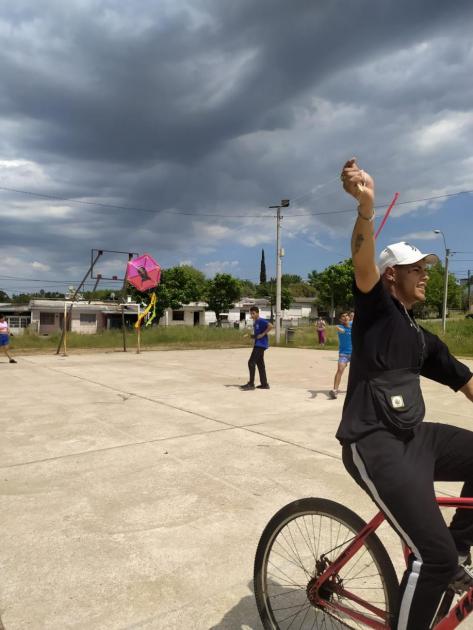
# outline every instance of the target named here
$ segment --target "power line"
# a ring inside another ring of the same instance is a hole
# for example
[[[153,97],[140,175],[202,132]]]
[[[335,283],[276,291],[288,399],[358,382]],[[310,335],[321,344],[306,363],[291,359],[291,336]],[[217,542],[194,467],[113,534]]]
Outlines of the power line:
[[[58,201],[66,201],[71,203],[102,208],[154,214],[164,213],[176,215],[180,215],[200,217],[223,217],[227,216],[220,213],[197,213],[178,210],[170,210],[166,209],[154,210],[145,208],[126,206],[81,200],[74,198],[57,196],[55,195],[38,193],[34,192],[6,187],[0,187],[0,190],[42,198],[46,199],[50,199]],[[270,218],[275,216],[271,214],[259,215],[231,215],[231,218]]]
[[[62,280],[52,279],[46,278],[42,279],[26,278],[7,275],[0,275],[0,280],[13,280],[35,282],[40,282],[55,283],[64,284],[68,283],[72,284],[76,284],[81,282],[80,280],[76,280],[68,279]],[[123,278],[122,280],[116,279],[118,280],[106,280],[112,282],[123,282]],[[89,281],[89,284],[94,284],[94,282]]]
[[[177,210],[156,210],[124,206],[112,204],[107,204],[100,202],[90,202],[70,197],[63,197],[50,194],[46,194],[6,187],[0,187],[0,190],[39,197],[42,198],[63,201],[85,205],[96,206],[105,208],[152,213],[159,213],[182,214],[188,216],[226,216],[219,213],[196,213]],[[338,180],[339,176],[337,176],[324,183],[314,186],[306,193],[295,198],[292,203],[294,203],[304,198]],[[249,215],[231,215],[236,218],[261,218],[271,217],[274,215]],[[316,198],[317,199],[327,195],[326,194]]]
[[[296,203],[302,199],[307,197],[319,190],[336,181],[340,181],[340,176],[338,175],[333,178],[322,184],[317,185],[313,187],[306,193],[294,198],[291,201],[293,204]],[[326,193],[316,198],[317,199],[332,193]]]
[[[465,190],[447,194],[434,196],[411,200],[396,203],[396,206],[405,205],[430,201],[443,198],[447,198],[464,194],[469,194],[473,193],[473,190]],[[353,207],[349,210],[328,211],[298,214],[291,214],[290,217],[306,216],[310,215],[311,216],[331,214],[339,214],[343,213],[354,212]],[[377,208],[385,208],[389,206],[391,202],[383,204],[375,204]]]
[[[0,187],[0,190],[60,201],[66,201],[77,204],[110,209],[121,210],[154,214],[164,213],[178,215],[192,216],[197,218],[202,217],[217,217],[230,219],[239,218],[273,218],[274,214],[247,214],[243,215],[215,213],[197,213],[178,210],[169,210],[165,209],[157,210],[135,207],[80,200],[73,198],[64,197],[5,187]],[[396,206],[419,203],[473,193],[473,190],[465,190],[452,193],[398,202]],[[290,213],[289,217],[318,216],[336,214],[350,213],[354,212],[353,206],[349,209],[341,210],[332,210],[311,212],[295,214]],[[389,206],[389,202],[385,204],[377,204],[376,208],[384,208]]]

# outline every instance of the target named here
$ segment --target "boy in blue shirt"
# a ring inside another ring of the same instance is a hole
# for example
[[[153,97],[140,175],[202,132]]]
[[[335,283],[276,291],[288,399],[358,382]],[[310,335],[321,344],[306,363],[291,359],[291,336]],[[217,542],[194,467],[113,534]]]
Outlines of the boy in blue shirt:
[[[273,328],[272,324],[259,316],[259,308],[253,305],[250,309],[250,315],[254,322],[253,326],[254,330],[252,337],[255,341],[252,353],[248,362],[249,372],[249,379],[248,383],[240,387],[240,389],[246,391],[255,389],[254,378],[255,380],[255,368],[258,367],[260,382],[258,389],[271,389],[267,381],[264,359],[264,352],[269,347],[268,332]]]
[[[330,393],[330,398],[336,399],[338,395],[338,391],[343,373],[351,359],[352,350],[351,333],[351,323],[348,313],[342,313],[340,316],[340,323],[337,327],[337,331],[339,339],[339,356],[337,372],[336,372],[334,380],[334,386]]]

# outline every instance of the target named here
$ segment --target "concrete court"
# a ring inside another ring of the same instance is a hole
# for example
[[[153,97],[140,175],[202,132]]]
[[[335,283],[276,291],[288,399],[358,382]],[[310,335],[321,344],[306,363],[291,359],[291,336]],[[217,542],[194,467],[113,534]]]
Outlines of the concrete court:
[[[161,629],[236,630],[261,629],[252,594],[252,564],[259,535],[272,514],[286,503],[301,496],[321,496],[344,502],[366,518],[374,514],[374,507],[346,474],[340,460],[340,448],[333,436],[344,400],[329,401],[326,394],[331,385],[337,356],[333,351],[271,349],[266,356],[271,391],[240,392],[236,386],[246,381],[249,349],[135,352],[72,354],[68,357],[44,356],[20,356],[16,367],[0,362],[1,402],[1,475],[0,614],[5,630],[62,630],[66,629],[147,630]],[[429,418],[473,428],[473,406],[461,395],[426,380],[424,389]],[[382,536],[398,566],[401,559],[400,548],[388,526],[383,526]],[[458,484],[444,485],[438,489],[453,494],[458,491]]]

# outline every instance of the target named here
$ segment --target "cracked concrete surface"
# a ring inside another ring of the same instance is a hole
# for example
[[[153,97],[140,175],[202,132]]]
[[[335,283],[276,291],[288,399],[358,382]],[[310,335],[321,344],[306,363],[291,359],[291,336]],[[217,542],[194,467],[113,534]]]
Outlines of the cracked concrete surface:
[[[20,357],[16,366],[0,362],[2,439],[0,445],[1,491],[0,614],[5,630],[86,630],[212,629],[216,630],[261,629],[252,592],[252,563],[259,536],[268,519],[284,504],[301,496],[323,496],[344,503],[367,518],[376,511],[370,501],[346,475],[340,459],[340,448],[334,437],[344,399],[328,400],[337,360],[335,352],[294,349],[271,349],[265,357],[272,390],[241,392],[237,386],[247,381],[247,349],[117,353]],[[473,407],[464,397],[434,383],[423,382],[429,418],[471,428]],[[382,535],[398,567],[402,555],[394,534],[384,525]],[[456,494],[458,484],[439,484],[438,491]]]

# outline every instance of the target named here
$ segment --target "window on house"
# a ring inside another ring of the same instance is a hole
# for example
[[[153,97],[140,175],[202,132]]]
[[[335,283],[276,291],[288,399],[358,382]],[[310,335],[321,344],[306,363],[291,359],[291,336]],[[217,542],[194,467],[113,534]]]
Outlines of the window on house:
[[[172,320],[175,321],[184,321],[184,311],[182,310],[173,310],[172,315]]]
[[[80,316],[80,323],[81,325],[85,325],[96,324],[96,314],[94,313],[81,313]]]
[[[55,314],[53,313],[44,312],[40,312],[40,325],[54,325],[55,321]]]

